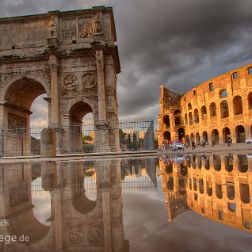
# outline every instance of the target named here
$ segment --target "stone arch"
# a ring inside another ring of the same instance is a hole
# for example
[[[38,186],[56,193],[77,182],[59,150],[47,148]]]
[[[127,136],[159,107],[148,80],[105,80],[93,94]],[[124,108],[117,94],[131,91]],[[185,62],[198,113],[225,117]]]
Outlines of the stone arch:
[[[200,135],[198,131],[196,134],[196,145],[200,145],[201,143]]]
[[[197,125],[199,122],[199,114],[198,109],[195,109],[194,112],[194,121]]]
[[[226,156],[224,158],[225,169],[228,173],[229,172],[233,171],[233,156],[231,155]]]
[[[164,125],[165,123],[166,128],[169,128],[170,126],[170,119],[169,115],[164,115],[163,120]]]
[[[228,138],[231,138],[231,132],[229,128],[228,127],[224,127],[226,128],[223,128],[222,132],[223,136],[223,142],[226,143]]]
[[[9,132],[8,134],[4,134],[4,151],[3,155],[8,156],[14,156],[31,155],[31,134],[30,123],[31,107],[35,99],[42,94],[50,95],[47,85],[41,82],[34,78],[21,77],[23,78],[17,78],[4,87],[3,92],[1,92],[2,99],[4,102],[4,111],[2,119],[3,121],[2,127]],[[50,106],[48,104],[48,113],[49,115],[52,111],[49,110]]]
[[[239,186],[240,192],[240,196],[242,203],[246,204],[249,203],[250,203],[250,189],[248,184],[244,184],[240,183]]]
[[[177,126],[181,125],[181,111],[177,109],[177,110],[174,111],[174,122],[175,126]]]
[[[214,168],[216,171],[220,171],[221,169],[221,159],[220,155],[218,155],[214,154],[213,157],[213,164]]]
[[[174,189],[174,181],[173,177],[169,177],[168,181],[167,182],[167,188],[169,191],[173,191]]]
[[[192,107],[191,103],[188,103],[188,110],[191,110],[192,108]]]
[[[215,186],[216,192],[216,196],[218,199],[222,199],[223,195],[222,186],[221,184],[217,184],[216,182]]]
[[[227,184],[227,198],[230,200],[234,200],[235,198],[235,188],[233,184]]]
[[[243,109],[242,100],[241,96],[235,96],[233,99],[233,107],[234,115],[244,114],[243,113]]]
[[[229,117],[229,113],[228,102],[225,100],[220,103],[220,108],[221,118],[225,118]]]
[[[216,106],[216,105],[213,101],[210,105],[209,109],[210,113],[210,117],[213,117],[217,115]]]
[[[207,110],[205,105],[201,107],[201,119],[202,121],[206,120],[207,116]]]
[[[248,159],[246,155],[237,155],[238,163],[238,170],[242,173],[246,173],[248,170]]]
[[[163,135],[165,141],[166,140],[168,143],[171,139],[171,135],[169,131],[165,131]]]
[[[212,139],[214,143],[215,144],[219,144],[219,133],[217,129],[213,129],[212,132]]]
[[[235,128],[236,138],[236,142],[239,143],[244,143],[246,139],[246,135],[244,126],[240,125],[239,125]]]
[[[208,135],[206,131],[204,131],[202,135],[203,141],[206,141],[204,142],[208,143]]]
[[[193,117],[192,112],[189,112],[189,125],[192,125],[193,123]]]
[[[252,93],[251,91],[248,95],[248,109],[251,110],[252,108]]]
[[[179,128],[178,131],[178,138],[179,140],[183,140],[185,137],[185,129],[183,128]]]
[[[82,120],[85,115],[89,113],[93,113],[94,117],[94,121],[95,119],[95,115],[92,108],[89,103],[87,103],[83,101],[77,101],[77,102],[73,104],[69,110],[68,115],[69,113],[69,119],[68,123],[69,124],[64,127],[65,129],[68,133],[69,137],[68,136],[69,142],[69,147],[71,152],[83,152],[82,124]]]

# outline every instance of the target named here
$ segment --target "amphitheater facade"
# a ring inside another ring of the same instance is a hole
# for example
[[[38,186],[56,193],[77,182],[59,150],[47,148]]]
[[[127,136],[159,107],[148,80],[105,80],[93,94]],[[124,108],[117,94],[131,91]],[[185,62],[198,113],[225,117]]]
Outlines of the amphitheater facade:
[[[158,139],[159,146],[173,140],[180,140],[186,143],[191,144],[193,140],[197,145],[203,141],[216,144],[225,143],[229,137],[233,143],[242,143],[247,139],[252,137],[252,121],[251,117],[252,113],[252,64],[249,64],[221,75],[205,82],[199,85],[182,95],[170,90],[163,85],[160,88],[160,111],[158,119],[159,128]]]

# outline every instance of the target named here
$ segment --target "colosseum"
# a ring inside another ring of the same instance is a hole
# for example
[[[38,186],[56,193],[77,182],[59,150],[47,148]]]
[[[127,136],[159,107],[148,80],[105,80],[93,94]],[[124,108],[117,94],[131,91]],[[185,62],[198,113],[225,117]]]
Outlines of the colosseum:
[[[250,168],[252,164],[251,156],[239,154],[231,155],[233,154],[221,155],[217,154],[211,155],[188,155],[182,160],[178,156],[175,158],[169,157],[165,157],[159,160],[160,169],[160,173],[162,181],[162,189],[165,195],[165,200],[168,216],[168,221],[171,222],[179,215],[190,210],[212,221],[248,232],[252,233],[252,203],[251,199],[252,195],[252,172]]]
[[[158,119],[159,128],[158,139],[159,146],[174,140],[179,140],[190,145],[194,141],[197,145],[203,142],[216,144],[225,143],[229,137],[233,143],[243,143],[247,139],[252,137],[252,63],[221,75],[205,82],[197,86],[184,94],[179,94],[167,88],[163,85],[160,88],[160,111]]]

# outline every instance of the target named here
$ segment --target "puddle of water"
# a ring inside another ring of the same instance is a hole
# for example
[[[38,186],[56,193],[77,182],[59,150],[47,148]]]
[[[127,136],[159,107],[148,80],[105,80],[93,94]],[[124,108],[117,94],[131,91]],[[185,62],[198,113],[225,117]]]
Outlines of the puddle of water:
[[[252,156],[247,154],[232,155],[227,153],[220,155],[188,155],[164,156],[159,159],[147,158],[143,159],[99,160],[87,162],[47,162],[36,164],[0,164],[0,251],[163,251],[252,251]]]

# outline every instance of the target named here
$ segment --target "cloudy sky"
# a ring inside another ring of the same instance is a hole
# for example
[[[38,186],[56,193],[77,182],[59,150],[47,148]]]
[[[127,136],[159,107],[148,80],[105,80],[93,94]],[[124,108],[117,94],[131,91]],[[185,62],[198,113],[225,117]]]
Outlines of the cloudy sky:
[[[118,78],[120,117],[146,116],[156,117],[159,110],[159,87],[161,83],[177,91],[182,93],[194,86],[215,76],[242,65],[252,62],[252,0],[246,0],[125,0],[50,0],[0,0],[0,16],[20,15],[45,12],[49,10],[65,10],[85,8],[100,5],[113,6],[116,25],[122,71]],[[46,110],[37,105],[32,108],[36,113],[36,118],[44,116]]]

